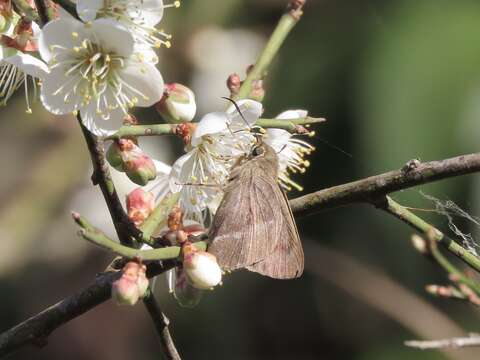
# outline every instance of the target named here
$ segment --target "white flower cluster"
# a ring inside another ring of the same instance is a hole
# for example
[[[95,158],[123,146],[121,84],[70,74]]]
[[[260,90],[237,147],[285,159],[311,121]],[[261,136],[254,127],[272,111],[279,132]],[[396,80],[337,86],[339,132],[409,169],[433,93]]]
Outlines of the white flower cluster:
[[[165,84],[157,66],[158,58],[155,50],[161,46],[170,47],[170,36],[155,27],[162,21],[165,8],[180,6],[178,1],[167,5],[161,0],[76,0],[76,9],[80,20],[57,8],[57,18],[49,22],[41,29],[25,16],[16,14],[8,1],[0,1],[0,72],[0,101],[4,105],[18,87],[24,85],[27,98],[27,111],[31,112],[28,96],[30,83],[36,91],[39,84],[41,102],[48,111],[56,115],[71,114],[78,115],[87,129],[97,136],[108,136],[116,132],[127,119],[134,119],[129,113],[133,107],[148,107],[155,105],[159,113],[168,121],[179,122],[176,133],[184,139],[186,153],[175,161],[172,166],[150,159],[138,146],[137,140],[133,138],[123,139],[113,144],[107,155],[111,164],[127,174],[130,179],[140,185],[144,185],[156,176],[156,180],[128,196],[128,214],[138,227],[154,209],[152,191],[159,201],[171,193],[179,193],[178,204],[185,220],[195,221],[203,227],[208,216],[214,215],[223,195],[222,190],[237,159],[250,152],[257,140],[251,131],[264,111],[261,102],[243,99],[232,105],[225,111],[206,114],[199,122],[192,122],[196,112],[195,96],[191,90],[180,84]],[[282,129],[260,129],[263,133],[264,141],[274,148],[278,154],[280,183],[285,189],[302,188],[290,179],[290,172],[303,172],[309,165],[304,156],[314,150],[312,146]],[[220,270],[212,258],[194,250],[184,253],[188,278],[197,283],[197,288],[208,288],[219,283],[221,279]],[[277,119],[294,119],[308,116],[305,110],[292,110],[280,114]],[[209,276],[197,271],[197,264],[206,264],[217,271]]]
[[[179,204],[185,214],[185,219],[194,220],[203,224],[207,215],[214,215],[223,195],[223,190],[233,165],[238,157],[249,152],[256,139],[250,131],[262,114],[264,109],[261,103],[251,100],[241,100],[237,103],[238,109],[234,105],[230,106],[226,112],[217,112],[206,114],[197,124],[191,138],[190,142],[186,147],[187,153],[179,158],[171,168],[165,164],[157,162],[157,179],[149,189],[162,197],[170,192],[175,193],[180,192]],[[288,190],[294,187],[301,191],[300,186],[290,179],[290,172],[304,172],[309,163],[303,158],[314,149],[310,144],[296,138],[288,131],[281,129],[267,129],[263,140],[275,149],[278,155],[279,163],[279,178],[283,187]],[[307,116],[307,112],[302,110],[290,110],[277,116],[277,119],[295,119]]]
[[[79,114],[86,127],[95,134],[101,136],[111,134],[121,126],[130,109],[135,106],[146,107],[151,106],[161,99],[164,88],[163,78],[156,67],[158,58],[154,50],[162,45],[170,47],[169,36],[154,28],[162,19],[165,8],[179,5],[179,1],[169,5],[164,5],[162,0],[78,0],[76,4],[80,21],[63,12],[40,31],[37,25],[10,11],[11,24],[2,30],[0,82],[0,95],[3,104],[23,82],[27,90],[28,77],[38,78],[41,82],[40,98],[45,108],[53,114]],[[27,99],[28,112],[30,107]]]

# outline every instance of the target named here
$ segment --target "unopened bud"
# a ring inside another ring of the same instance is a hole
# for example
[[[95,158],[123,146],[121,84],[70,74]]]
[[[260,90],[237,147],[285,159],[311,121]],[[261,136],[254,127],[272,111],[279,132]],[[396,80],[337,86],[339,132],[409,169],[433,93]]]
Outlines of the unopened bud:
[[[14,22],[15,20],[15,16],[18,20],[18,16],[13,12],[12,6],[12,2],[3,0],[1,1],[0,2],[0,33],[2,33],[6,32],[11,25],[13,20]]]
[[[155,179],[157,174],[155,165],[152,159],[144,154],[137,158],[125,162],[126,173],[130,180],[138,185],[144,186],[150,181]]]
[[[183,268],[188,279],[193,286],[199,289],[210,289],[221,283],[222,276],[222,272],[218,264],[215,256],[207,252],[198,250],[190,243],[186,243],[182,248],[183,258]]]
[[[440,297],[452,297],[454,294],[454,288],[450,286],[429,285],[428,284],[425,288],[427,292],[433,295]]]
[[[427,242],[425,239],[418,235],[414,234],[413,236],[412,234],[411,240],[413,247],[422,254],[425,255],[429,254],[429,250]]]
[[[146,277],[146,266],[136,261],[131,261],[126,264],[122,270],[122,274],[121,278],[112,284],[112,298],[120,305],[135,305],[137,301],[145,296],[148,289],[148,280]]]
[[[196,113],[196,105],[194,92],[187,87],[181,84],[175,83],[166,84],[164,94],[162,98],[155,106],[160,115],[163,117],[166,122],[173,123],[189,122],[193,119]]]
[[[108,150],[106,157],[111,166],[120,171],[125,171],[130,180],[139,185],[144,186],[151,180],[155,179],[157,175],[157,172],[155,164],[152,159],[143,152],[140,147],[137,146],[134,140],[130,139],[121,139],[111,144]]]
[[[112,143],[109,147],[106,153],[106,158],[109,164],[114,168],[119,171],[124,171],[123,166],[123,162],[121,154],[120,145],[116,142],[112,142]]]
[[[241,86],[241,79],[239,75],[235,73],[232,73],[227,79],[227,87],[232,95],[237,95]]]
[[[153,193],[144,191],[142,188],[137,188],[129,193],[126,198],[126,202],[128,215],[130,219],[137,227],[141,225],[148,217],[153,211],[155,207],[155,198]]]

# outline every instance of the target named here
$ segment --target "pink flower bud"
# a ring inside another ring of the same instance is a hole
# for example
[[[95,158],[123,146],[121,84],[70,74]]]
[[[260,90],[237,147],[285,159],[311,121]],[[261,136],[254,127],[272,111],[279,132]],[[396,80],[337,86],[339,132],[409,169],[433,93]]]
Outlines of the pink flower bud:
[[[136,261],[131,261],[126,264],[122,270],[122,274],[121,278],[112,284],[112,298],[120,305],[135,305],[138,300],[146,295],[148,288],[148,280],[146,277],[146,266]]]
[[[119,144],[117,142],[113,142],[109,147],[106,153],[106,158],[110,165],[114,168],[119,171],[124,171],[123,167],[123,163]]]
[[[142,186],[146,185],[150,181],[155,179],[157,174],[155,165],[152,159],[145,154],[134,158],[125,162],[126,173],[130,180],[135,183]]]
[[[11,24],[14,19],[14,15],[12,7],[12,1],[2,0],[0,2],[0,32],[2,33],[6,32],[11,25]]]
[[[164,119],[166,121],[170,123],[175,123],[188,122],[192,120],[196,113],[196,105],[194,93],[187,87],[181,84],[175,83],[166,84],[164,94],[161,100],[156,105],[156,109]]]
[[[137,188],[129,193],[126,198],[126,203],[128,215],[137,227],[141,225],[148,217],[153,211],[155,207],[155,198],[153,193],[144,191],[142,188]]]
[[[241,86],[241,79],[239,75],[235,73],[232,73],[227,79],[227,87],[230,91],[231,95],[237,95]]]
[[[157,171],[153,160],[149,157],[137,146],[133,140],[129,139],[120,139],[119,141],[112,144],[107,153],[107,159],[111,165],[120,171],[125,171],[130,180],[139,185],[144,186],[151,180],[155,179]]]
[[[116,302],[117,304],[122,305],[129,305],[131,306],[136,304],[139,299],[139,293],[138,286],[136,282],[122,276],[123,277],[116,281],[112,285],[112,297]]]
[[[183,268],[188,279],[193,286],[198,289],[210,289],[221,283],[222,276],[222,272],[218,264],[215,256],[204,251],[198,251],[191,243],[187,243],[182,247],[183,257]]]

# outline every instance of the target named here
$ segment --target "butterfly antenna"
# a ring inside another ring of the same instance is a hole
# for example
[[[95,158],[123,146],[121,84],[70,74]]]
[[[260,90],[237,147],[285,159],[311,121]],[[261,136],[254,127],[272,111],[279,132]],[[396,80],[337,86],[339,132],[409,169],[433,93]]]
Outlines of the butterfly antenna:
[[[332,148],[338,151],[351,158],[353,158],[353,155],[334,145],[323,139],[319,137],[314,137],[319,140],[323,143]]]
[[[281,153],[287,146],[286,144],[284,145],[283,145],[281,149],[276,153],[277,155]]]
[[[249,125],[242,112],[239,106],[236,101],[228,97],[222,97],[222,98],[231,102],[234,106],[240,115],[242,119],[250,130],[252,130],[251,126]]]

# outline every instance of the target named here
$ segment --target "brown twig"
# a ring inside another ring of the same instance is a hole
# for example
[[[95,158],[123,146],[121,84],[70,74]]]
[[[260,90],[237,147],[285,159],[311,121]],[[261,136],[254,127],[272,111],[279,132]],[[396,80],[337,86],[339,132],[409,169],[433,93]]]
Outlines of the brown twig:
[[[37,10],[39,19],[39,23],[40,27],[42,27],[50,20],[48,12],[47,7],[44,0],[34,0],[35,6]]]
[[[480,170],[480,154],[471,154],[445,160],[419,164],[414,169],[404,170],[398,170],[323,190],[294,199],[291,202],[293,212],[299,217],[312,214],[323,210],[354,203],[364,202],[378,204],[375,199],[390,192],[415,186],[421,184],[474,172]],[[7,353],[24,344],[33,342],[38,338],[43,338],[57,327],[70,320],[98,304],[108,299],[110,283],[103,285],[102,290],[92,294],[87,308],[81,312],[82,305],[77,302],[90,292],[89,288],[78,294],[64,300],[60,304],[66,301],[70,304],[70,313],[62,314],[61,320],[55,320],[57,315],[49,309],[8,331],[0,335],[0,354]],[[474,256],[453,241],[448,239],[444,241],[449,246],[457,246],[450,248],[453,252],[457,251],[459,256]],[[21,338],[14,340],[11,335],[13,329],[17,329],[14,333],[21,334]],[[421,224],[417,224],[417,230],[424,231]],[[98,165],[105,163],[103,158],[101,162],[95,155],[96,161],[100,161]],[[425,222],[425,227],[431,230],[432,226]],[[37,328],[49,330],[40,333]],[[408,221],[398,215],[403,221]],[[414,226],[410,221],[409,225]],[[60,305],[57,304],[54,309]]]
[[[423,163],[410,161],[402,169],[393,171],[337,186],[322,190],[291,200],[290,203],[292,210],[297,216],[304,216],[314,214],[323,210],[355,203],[374,203],[387,194],[419,185],[436,181],[443,179],[472,173],[480,171],[480,153],[475,153],[442,160]]]
[[[162,311],[151,290],[150,293],[143,301],[146,308],[150,316],[154,323],[157,332],[159,336],[165,358],[169,360],[182,360],[177,350],[172,338],[168,327],[169,323],[169,320]]]
[[[405,341],[405,345],[411,347],[423,350],[436,349],[456,348],[476,346],[480,346],[480,336],[477,334],[472,334],[467,337],[458,337],[446,339],[436,340],[431,340],[423,341],[415,340]]]
[[[91,157],[93,168],[92,183],[100,187],[111,216],[113,222],[121,244],[132,246],[133,244],[131,237],[139,239],[142,237],[141,231],[137,229],[124,210],[120,201],[114,185],[106,159],[102,140],[91,133],[83,124],[80,118],[77,118],[83,133]]]
[[[111,295],[111,283],[120,277],[120,272],[107,272],[98,276],[94,282],[82,291],[76,294],[70,296],[10,329],[0,335],[0,357],[6,356],[21,347],[30,344],[38,346],[43,346],[47,344],[47,338],[54,330],[67,322],[88,311],[109,299]],[[147,277],[153,277],[170,269],[176,264],[172,261],[167,261],[162,264],[156,263],[149,264],[147,268]]]
[[[480,272],[480,258],[479,258],[431,225],[386,195],[392,192],[443,179],[476,172],[480,170],[480,153],[475,153],[438,161],[427,162],[422,164],[418,160],[410,161],[401,169],[323,190],[294,199],[290,202],[292,209],[296,216],[310,215],[323,210],[355,203],[366,203],[371,204],[378,208],[399,219],[418,231],[427,234],[434,230],[435,234],[435,240],[439,241],[446,249],[476,270]]]

